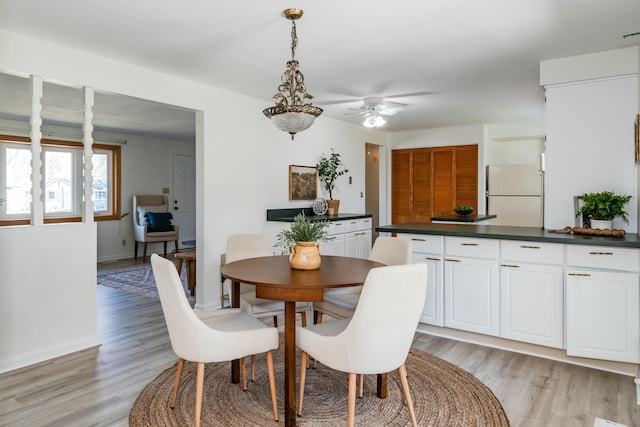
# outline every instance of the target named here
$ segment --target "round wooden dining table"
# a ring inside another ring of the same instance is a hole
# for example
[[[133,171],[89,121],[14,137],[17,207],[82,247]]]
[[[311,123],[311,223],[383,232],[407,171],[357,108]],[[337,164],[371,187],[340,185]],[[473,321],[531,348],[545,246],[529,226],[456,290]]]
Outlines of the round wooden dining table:
[[[231,307],[240,307],[240,283],[255,285],[257,297],[267,299],[284,301],[284,327],[285,363],[284,376],[285,426],[296,426],[296,341],[295,337],[296,319],[295,302],[322,302],[325,289],[363,285],[370,269],[384,266],[384,264],[365,259],[337,256],[322,256],[320,268],[315,270],[296,270],[291,268],[288,256],[270,256],[240,260],[224,265],[221,269],[221,275],[232,281],[231,298]],[[386,398],[386,376],[378,377],[378,396]],[[239,361],[232,361],[232,382],[239,383]]]

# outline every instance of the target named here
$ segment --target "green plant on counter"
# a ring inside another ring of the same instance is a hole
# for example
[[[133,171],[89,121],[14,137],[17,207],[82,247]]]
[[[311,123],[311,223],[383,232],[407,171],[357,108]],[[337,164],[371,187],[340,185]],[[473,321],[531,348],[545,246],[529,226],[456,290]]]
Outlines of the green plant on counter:
[[[332,192],[335,187],[335,181],[336,179],[349,171],[342,162],[339,154],[332,147],[332,151],[329,157],[327,157],[323,154],[320,158],[317,164],[319,179],[323,182],[326,189],[328,191],[330,200],[333,200]]]
[[[297,242],[322,242],[327,241],[328,235],[327,229],[328,221],[310,221],[305,217],[304,212],[302,212],[294,217],[294,221],[289,229],[281,230],[276,236],[276,241],[275,246],[281,247],[288,253],[291,247],[295,246]]]
[[[577,211],[576,216],[591,217],[596,220],[612,220],[616,217],[620,217],[628,224],[628,213],[624,210],[624,206],[630,201],[631,195],[618,195],[611,191],[596,192],[586,193],[577,198],[583,201],[584,205]]]
[[[468,206],[460,205],[456,207],[455,210],[470,211],[474,210],[472,206]]]

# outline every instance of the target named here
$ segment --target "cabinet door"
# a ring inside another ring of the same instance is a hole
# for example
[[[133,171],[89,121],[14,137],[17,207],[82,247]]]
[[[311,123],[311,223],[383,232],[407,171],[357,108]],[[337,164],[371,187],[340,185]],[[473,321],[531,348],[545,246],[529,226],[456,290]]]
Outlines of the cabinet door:
[[[468,146],[459,146],[455,147],[455,200],[453,208],[459,205],[472,206],[477,209],[478,191],[478,154],[477,145],[470,145]]]
[[[438,255],[423,254],[417,253],[413,253],[412,258],[412,263],[426,263],[428,268],[427,285],[427,292],[424,306],[420,321],[429,324],[442,327],[444,325],[443,312],[444,301],[443,266],[443,257]]]
[[[431,203],[432,183],[431,175],[432,163],[432,149],[414,149],[412,155],[412,168],[411,172],[412,182],[412,195],[411,218],[411,222],[430,222],[432,215]]]
[[[453,147],[433,148],[433,195],[432,212],[434,216],[443,215],[452,215],[455,201],[454,186],[453,153]]]
[[[321,255],[344,256],[345,254],[345,238],[344,234],[337,234],[329,236],[327,241],[321,244]]]
[[[637,273],[629,273],[583,270],[567,270],[566,277],[567,305],[567,355],[633,363],[640,363],[640,303],[639,278]]]
[[[411,195],[411,156],[412,150],[392,150],[392,223],[395,224],[410,222],[411,218],[411,208],[412,204]]]
[[[348,257],[359,257],[359,232],[351,232],[349,233],[345,233],[344,238],[344,245],[345,251],[344,255]]]
[[[444,276],[445,286],[445,326],[468,331],[497,336],[499,332],[498,313],[499,293],[498,282],[498,261],[464,258],[451,259],[447,257],[445,261],[445,272]]]
[[[563,297],[563,268],[559,266],[551,266],[503,262],[500,267],[501,329],[501,336],[505,338],[558,348],[564,348]]]
[[[371,251],[372,243],[372,230],[366,230],[358,232],[358,258],[368,259]]]

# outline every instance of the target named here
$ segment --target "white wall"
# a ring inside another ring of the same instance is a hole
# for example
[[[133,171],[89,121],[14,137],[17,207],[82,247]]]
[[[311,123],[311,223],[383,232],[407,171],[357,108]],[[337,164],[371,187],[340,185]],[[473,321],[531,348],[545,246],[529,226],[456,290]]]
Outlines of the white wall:
[[[341,154],[350,172],[338,182],[336,196],[341,199],[341,212],[364,212],[364,199],[359,196],[364,190],[364,142],[384,144],[384,136],[360,126],[346,124],[321,116],[312,128],[296,136],[294,142],[262,115],[262,109],[272,104],[270,100],[259,100],[95,55],[0,30],[0,72],[42,76],[45,80],[58,81],[162,102],[196,110],[196,155],[197,255],[199,260],[197,275],[197,304],[201,307],[219,306],[219,259],[225,248],[227,235],[238,232],[258,232],[265,226],[267,208],[299,207],[306,203],[288,201],[288,164],[314,165],[321,154],[335,147]],[[32,265],[27,260],[39,261],[46,258],[63,238],[43,232],[42,241],[34,246],[33,239],[22,238],[41,231],[32,227],[0,228],[0,241],[4,242],[10,233],[13,258],[0,257],[0,272],[13,279],[0,287],[0,300],[8,306],[20,307],[26,317],[46,308],[44,303],[23,304],[19,294],[20,289],[29,288],[35,294],[47,295],[50,276],[62,278],[59,291],[69,296],[79,286],[95,287],[96,227],[88,228],[78,225],[77,248],[69,254],[59,252],[55,262],[46,269],[31,269],[29,276],[23,272]],[[59,336],[58,331],[68,327],[68,317],[78,324],[95,323],[95,311],[87,312],[86,306],[95,307],[95,296],[80,294],[72,300],[65,300],[61,310],[65,314],[52,313],[45,325],[51,336]],[[21,325],[19,341],[40,345],[40,360],[57,355],[57,351],[48,343],[37,343],[44,324],[25,320]],[[60,344],[84,341],[95,343],[95,336],[87,331],[74,331],[73,337],[65,337]],[[12,344],[4,331],[0,338],[0,348]],[[80,264],[81,277],[69,272],[78,268]],[[71,276],[79,283],[68,283],[65,279]],[[348,185],[348,176],[353,176],[353,183]]]
[[[628,194],[634,197],[627,207],[630,221],[628,225],[616,218],[613,226],[634,233],[638,230],[638,175],[634,157],[634,119],[639,110],[638,72],[639,68],[638,48],[630,48],[541,62],[541,83],[545,86],[547,99],[546,110],[547,140],[546,144],[545,205],[545,228],[560,228],[575,222],[574,196],[593,191],[614,191],[621,194]]]
[[[72,223],[37,226],[1,227],[0,232],[0,271],[2,276],[0,290],[0,373],[92,346],[98,345],[96,314],[96,300],[95,223]]]

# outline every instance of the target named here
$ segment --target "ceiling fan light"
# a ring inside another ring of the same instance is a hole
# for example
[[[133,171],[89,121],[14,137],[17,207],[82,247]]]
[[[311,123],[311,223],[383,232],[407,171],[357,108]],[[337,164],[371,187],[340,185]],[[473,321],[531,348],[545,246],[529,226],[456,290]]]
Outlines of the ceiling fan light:
[[[375,128],[380,127],[386,123],[386,122],[380,115],[371,113],[373,114],[371,114],[367,115],[364,120],[363,125],[368,128]]]

